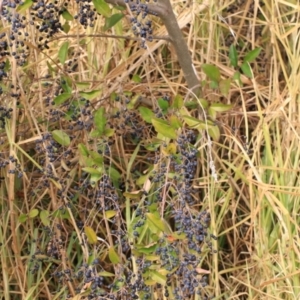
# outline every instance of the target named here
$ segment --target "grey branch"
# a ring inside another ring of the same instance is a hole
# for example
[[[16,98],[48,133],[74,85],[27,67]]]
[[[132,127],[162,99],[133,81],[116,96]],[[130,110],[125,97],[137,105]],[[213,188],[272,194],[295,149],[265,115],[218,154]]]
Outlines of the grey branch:
[[[156,15],[161,18],[166,28],[172,44],[173,45],[177,55],[179,63],[183,71],[185,79],[190,90],[198,96],[201,92],[200,83],[195,72],[190,54],[185,40],[181,31],[169,0],[158,0],[157,4],[148,4],[148,11],[152,14]],[[121,6],[126,7],[124,0],[105,0],[107,3]]]

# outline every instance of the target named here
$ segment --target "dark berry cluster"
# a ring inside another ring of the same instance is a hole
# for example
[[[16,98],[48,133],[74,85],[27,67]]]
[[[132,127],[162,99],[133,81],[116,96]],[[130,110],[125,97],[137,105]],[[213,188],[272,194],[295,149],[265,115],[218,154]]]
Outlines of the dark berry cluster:
[[[132,16],[130,20],[132,24],[132,30],[135,35],[136,36],[142,38],[141,45],[142,48],[146,48],[146,41],[152,41],[153,39],[153,33],[152,22],[149,18],[149,15],[155,15],[155,13],[151,12],[148,5],[150,1],[139,1],[141,0],[134,1],[124,0],[125,4],[126,2],[131,10]]]
[[[6,119],[10,119],[11,115],[11,114],[13,110],[12,108],[7,108],[4,106],[0,106],[0,128],[3,129],[5,128],[5,125]]]
[[[86,1],[76,0],[76,4],[77,2],[79,6],[79,9],[78,14],[73,17],[76,19],[78,19],[79,23],[85,27],[83,28],[92,27],[93,27],[95,22],[97,18],[97,13],[95,8],[91,5],[91,1],[85,0]]]

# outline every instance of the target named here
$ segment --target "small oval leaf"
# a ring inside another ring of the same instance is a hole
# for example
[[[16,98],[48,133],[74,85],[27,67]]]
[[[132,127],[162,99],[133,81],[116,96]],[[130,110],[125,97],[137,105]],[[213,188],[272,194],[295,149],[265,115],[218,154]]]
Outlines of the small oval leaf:
[[[26,214],[21,214],[18,218],[18,219],[20,223],[25,223],[23,222],[27,221],[28,218]]]
[[[38,209],[33,209],[29,212],[28,217],[31,218],[35,218],[37,215],[38,217],[39,211]]]
[[[120,262],[120,259],[114,248],[115,247],[110,247],[109,250],[109,257],[110,261],[114,264],[116,264]]]
[[[100,107],[96,112],[94,116],[94,120],[95,126],[96,126],[99,133],[100,134],[102,134],[104,131],[106,124],[106,120],[107,122],[105,115],[105,109],[104,107]]]
[[[96,244],[97,242],[97,236],[95,232],[91,227],[87,226],[85,226],[84,229],[86,235],[89,243],[92,244]]]
[[[42,210],[40,214],[41,222],[42,222],[44,226],[48,226],[50,225],[50,221],[48,217],[49,217],[49,212],[45,210]]]
[[[152,110],[146,107],[141,106],[138,108],[141,116],[144,121],[151,124],[152,123],[151,121],[154,116],[154,114]]]
[[[55,130],[53,131],[52,132],[52,136],[54,140],[58,143],[63,146],[67,146],[70,145],[70,138],[64,131],[60,130]]]
[[[105,17],[109,17],[111,13],[111,10],[108,4],[103,0],[93,0],[93,3],[98,13],[104,16]]]
[[[235,45],[232,44],[229,49],[229,56],[230,62],[233,67],[238,67],[238,56],[237,51]]]
[[[216,66],[209,64],[204,64],[203,63],[202,68],[204,72],[208,77],[211,80],[217,82],[219,82],[220,78],[221,77],[219,68],[216,67]]]
[[[68,50],[69,46],[69,42],[64,42],[60,48],[58,53],[58,57],[60,61],[61,64],[64,64],[67,58]]]
[[[259,47],[251,51],[246,54],[243,61],[244,63],[248,62],[249,63],[253,62],[259,55],[261,51],[261,48]]]
[[[116,13],[118,14],[114,14],[110,17],[107,17],[105,20],[105,24],[103,28],[104,32],[105,31],[111,28],[121,20],[124,16],[124,14],[120,13]]]
[[[61,94],[56,97],[55,97],[53,101],[54,101],[55,105],[59,105],[64,103],[66,100],[71,99],[69,98],[73,95],[70,93],[63,93]]]
[[[152,123],[156,131],[157,132],[161,134],[165,137],[169,138],[176,139],[177,135],[174,128],[168,124],[164,121],[158,118],[152,118]]]

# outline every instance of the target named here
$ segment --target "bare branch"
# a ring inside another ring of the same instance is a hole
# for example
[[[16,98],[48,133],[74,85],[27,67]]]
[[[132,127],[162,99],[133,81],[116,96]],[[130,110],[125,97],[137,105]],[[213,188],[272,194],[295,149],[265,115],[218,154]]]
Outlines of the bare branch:
[[[168,32],[169,37],[171,42],[175,49],[178,59],[180,65],[183,71],[185,79],[187,83],[188,87],[193,94],[199,95],[201,91],[200,84],[196,74],[188,48],[173,11],[171,4],[169,0],[160,0],[155,4],[147,4],[148,9],[147,11],[151,14],[157,15],[163,22]],[[115,5],[126,7],[124,0],[106,0],[106,2]]]

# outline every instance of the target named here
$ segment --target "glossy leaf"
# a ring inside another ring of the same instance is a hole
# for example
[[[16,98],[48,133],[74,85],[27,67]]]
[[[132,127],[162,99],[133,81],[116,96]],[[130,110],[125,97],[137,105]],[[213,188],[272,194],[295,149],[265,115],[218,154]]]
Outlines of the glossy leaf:
[[[68,33],[69,32],[71,28],[68,21],[66,21],[62,26],[63,31],[66,33]]]
[[[63,93],[61,94],[56,97],[55,97],[53,101],[54,101],[55,105],[59,105],[64,103],[64,102],[72,97],[72,94],[70,93]]]
[[[40,212],[40,216],[41,222],[42,222],[44,226],[49,226],[50,224],[49,215],[49,211],[45,210],[43,210]]]
[[[64,64],[67,58],[69,45],[69,42],[64,42],[61,46],[58,53],[58,57],[61,64]]]
[[[63,13],[62,11],[62,16],[65,20],[70,21],[72,21],[74,18],[67,9],[64,9]]]
[[[117,254],[114,248],[115,247],[110,247],[109,250],[109,258],[112,263],[115,264],[119,263],[120,261],[119,255]]]
[[[103,173],[98,169],[97,169],[90,167],[85,167],[83,168],[82,169],[82,170],[90,174],[100,175]]]
[[[115,277],[115,274],[111,273],[107,271],[102,271],[98,273],[98,276],[107,277]]]
[[[98,13],[104,16],[105,17],[109,17],[111,13],[111,10],[108,4],[103,0],[93,0],[93,3]]]
[[[151,124],[152,123],[152,119],[154,116],[154,114],[152,110],[146,107],[141,106],[137,109],[139,109],[140,114],[144,121]]]
[[[261,51],[261,48],[259,47],[251,51],[246,54],[243,61],[244,63],[248,62],[249,63],[253,62],[259,55]]]
[[[245,75],[250,78],[252,78],[253,77],[251,68],[248,62],[246,62],[241,65],[241,69],[244,74]]]
[[[169,118],[169,120],[170,124],[173,128],[178,129],[182,127],[182,123],[176,115],[171,115]]]
[[[90,83],[86,82],[76,82],[75,84],[76,86],[79,90],[88,89],[90,87]]]
[[[136,83],[140,83],[141,82],[141,78],[138,74],[134,74],[132,78],[132,81]]]
[[[208,129],[208,133],[214,141],[218,141],[220,138],[220,130],[218,126],[212,126],[214,127],[209,127]]]
[[[161,218],[157,216],[153,213],[147,213],[146,216],[148,221],[152,223],[152,225],[153,225],[161,231],[164,231],[165,229],[165,225],[163,221],[163,220],[159,219]]]
[[[97,242],[97,236],[94,230],[92,230],[94,229],[88,226],[85,226],[84,229],[86,235],[89,243],[92,244],[96,244]]]
[[[108,219],[110,219],[114,217],[117,213],[117,211],[111,210],[107,210],[109,211],[105,211],[105,217]]]
[[[102,134],[104,131],[106,124],[105,109],[104,107],[100,107],[96,112],[94,116],[94,120],[95,126],[96,126],[99,133]]]
[[[214,104],[211,104],[210,108],[218,112],[225,112],[231,109],[234,106],[231,104],[216,103],[212,103]]]
[[[79,95],[84,98],[88,100],[92,100],[96,98],[101,95],[101,92],[103,91],[99,90],[92,90],[94,91],[86,92],[79,92]]]
[[[162,111],[166,111],[167,110],[169,106],[169,102],[163,99],[164,98],[159,98],[157,101],[158,106],[159,106]]]
[[[223,79],[225,80],[221,80],[219,83],[219,87],[222,94],[222,95],[226,97],[227,96],[228,96],[230,88],[231,83],[231,79]]]
[[[203,64],[202,67],[203,72],[205,73],[210,80],[217,82],[219,81],[221,77],[219,68],[216,67],[216,66],[209,64]]]
[[[164,286],[165,285],[167,280],[166,275],[164,275],[157,271],[152,270],[150,274],[151,279],[155,281],[155,282],[160,284]]]
[[[19,222],[22,223],[26,222],[28,218],[29,217],[25,214],[21,214],[18,218]]]
[[[80,143],[78,145],[78,149],[81,155],[86,156],[88,156],[89,155],[89,151],[88,151],[86,146],[84,144]]]
[[[102,166],[103,162],[103,156],[98,153],[99,152],[94,151],[90,151],[89,153],[93,160],[96,165],[101,166]]]
[[[105,24],[103,28],[104,32],[105,31],[111,28],[121,20],[124,16],[124,14],[120,13],[116,13],[118,14],[114,14],[111,16],[106,18],[105,20]]]
[[[68,134],[61,130],[56,130],[52,131],[52,136],[54,140],[58,143],[63,146],[69,146],[70,144],[70,136],[69,138]]]
[[[19,13],[23,13],[27,11],[27,9],[31,7],[33,3],[33,1],[31,0],[25,0],[22,4],[18,5],[18,6],[16,10]]]
[[[177,135],[174,128],[171,126],[166,122],[158,118],[152,118],[152,123],[156,131],[156,132],[160,133],[163,136],[169,138],[176,139]]]
[[[229,56],[230,62],[233,67],[238,67],[238,56],[237,51],[235,45],[232,44],[229,49]]]
[[[178,94],[174,97],[174,98],[172,107],[176,109],[180,109],[184,104],[184,101],[182,96]]]
[[[34,218],[39,215],[39,210],[37,209],[33,209],[29,212],[28,217],[30,218]]]

